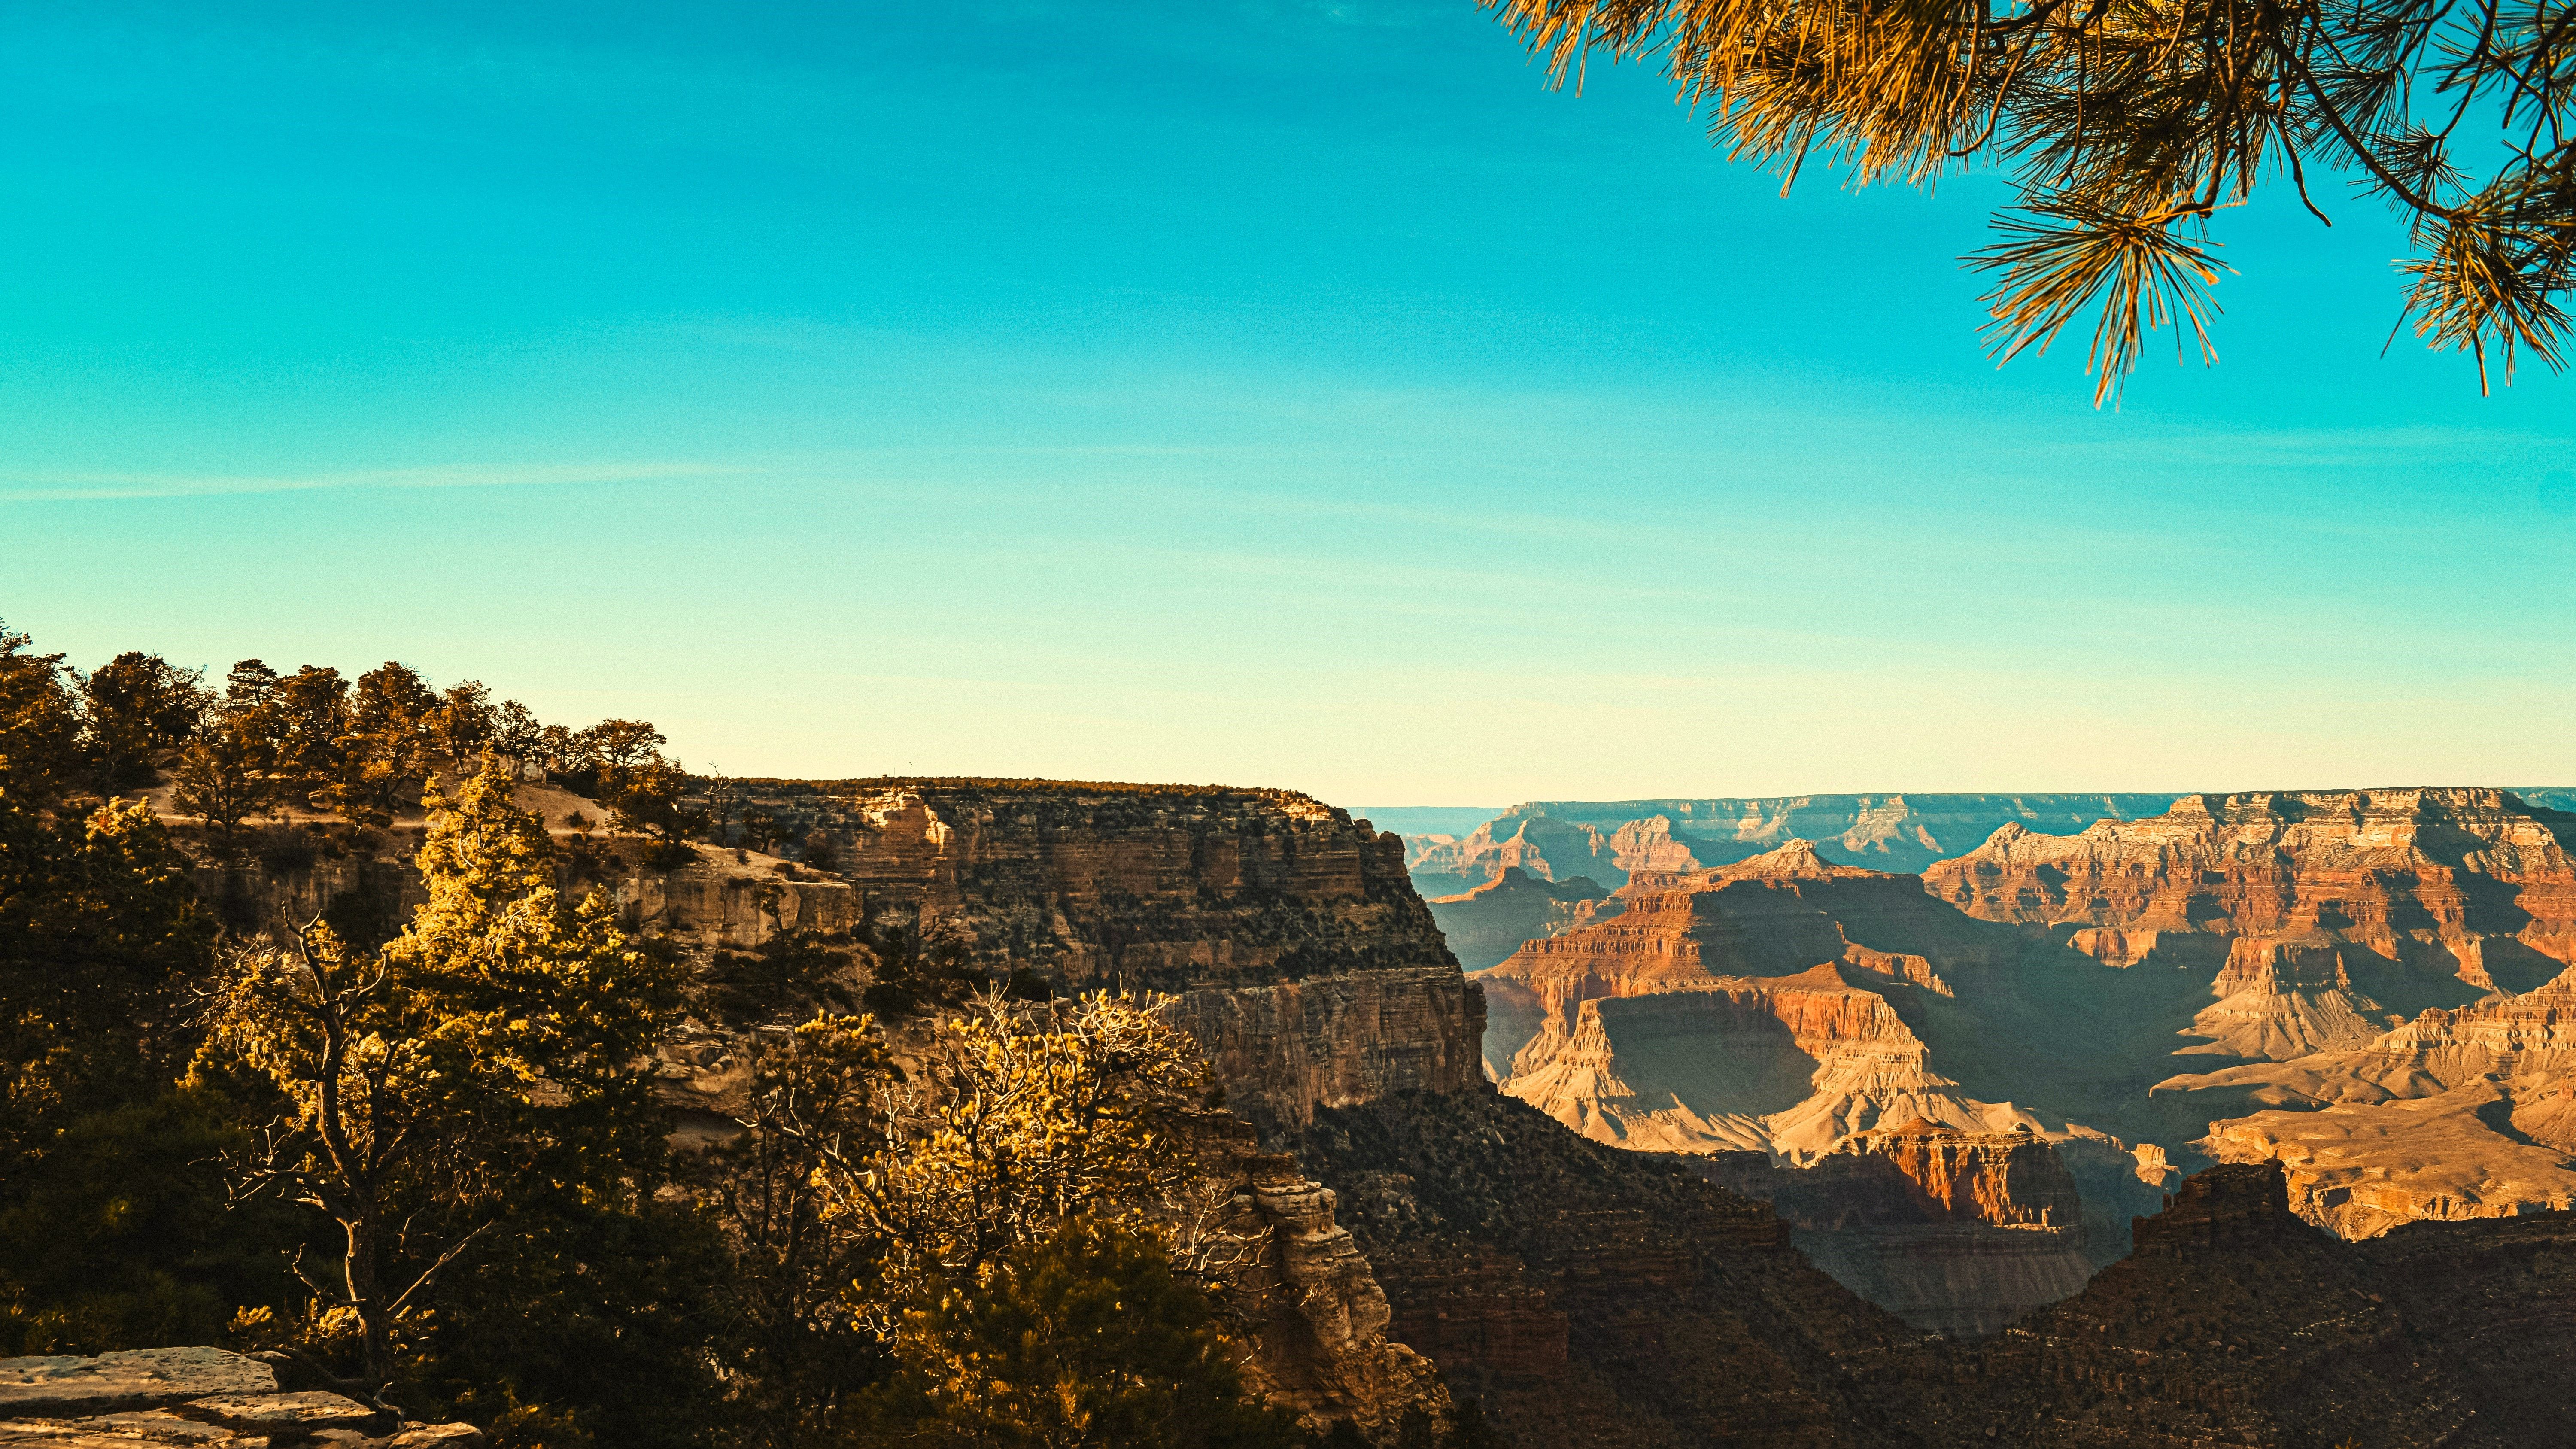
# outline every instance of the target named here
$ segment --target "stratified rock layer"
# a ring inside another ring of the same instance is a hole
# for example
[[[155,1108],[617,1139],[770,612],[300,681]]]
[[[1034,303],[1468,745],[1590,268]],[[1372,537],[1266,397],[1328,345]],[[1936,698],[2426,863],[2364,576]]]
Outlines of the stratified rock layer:
[[[2284,1160],[2298,1211],[2345,1236],[2366,1236],[2405,1221],[2519,1213],[2576,1201],[2576,1140],[2557,1125],[2576,1075],[2575,987],[2561,977],[2576,956],[2576,816],[2532,807],[2508,792],[2472,788],[2186,796],[2164,818],[2103,824],[2057,839],[2006,828],[1977,851],[1928,872],[1930,889],[1972,915],[2033,926],[2108,964],[2209,982],[2170,1077],[2156,1084],[2143,1129],[2221,1160]]]
[[[1767,1209],[1698,1179],[1675,1161],[1582,1142],[1524,1105],[1494,1096],[1407,1097],[1320,1113],[1300,1142],[1299,1159],[1340,1194],[1341,1214],[1375,1265],[1393,1306],[1393,1332],[1437,1362],[1457,1396],[1478,1398],[1506,1439],[1524,1449],[1717,1443],[1769,1446],[1861,1445],[1889,1442],[1855,1422],[1855,1384],[1912,1349],[1912,1334],[1811,1267],[1787,1245],[1787,1226]]]
[[[2030,1310],[2081,1290],[2097,1264],[2086,1255],[2087,1217],[2073,1176],[2051,1145],[2029,1132],[1969,1134],[1919,1121],[1858,1135],[1805,1168],[1776,1165],[1765,1152],[1734,1151],[1683,1158],[1696,1172],[1732,1190],[1768,1202],[1796,1227],[1796,1245],[1837,1281],[1916,1327],[1959,1339],[1989,1336]],[[2115,1244],[2105,1241],[2102,1262],[2118,1256],[2128,1239],[2124,1224]]]
[[[1610,892],[1584,876],[1556,882],[1536,877],[1513,865],[1482,886],[1462,894],[1430,898],[1428,904],[1436,923],[1464,970],[1480,970],[1508,959],[1526,941],[1554,936],[1624,910],[1624,903],[1610,898]]]
[[[1635,870],[1686,870],[1729,864],[1798,840],[1813,842],[1834,862],[1909,873],[1974,847],[2006,823],[2049,833],[2073,833],[2101,819],[2134,819],[2161,813],[2176,797],[2169,795],[1960,795],[1892,794],[1578,802],[1548,801],[1524,803],[1462,838],[1425,844],[1415,855],[1413,870],[1426,896],[1471,890],[1508,866],[1519,866],[1542,878],[1563,880],[1578,873],[1615,888]]]
[[[1318,1104],[1347,1105],[1402,1090],[1455,1091],[1481,1083],[1482,996],[1461,974],[1403,867],[1401,840],[1297,792],[1001,781],[735,782],[745,799],[835,841],[851,910],[901,919],[964,947],[970,962],[996,972],[1026,968],[1065,990],[1138,989],[1178,995],[1172,1014],[1208,1048],[1231,1108],[1269,1135],[1301,1127]],[[670,928],[688,930],[699,918],[687,912],[662,917]]]

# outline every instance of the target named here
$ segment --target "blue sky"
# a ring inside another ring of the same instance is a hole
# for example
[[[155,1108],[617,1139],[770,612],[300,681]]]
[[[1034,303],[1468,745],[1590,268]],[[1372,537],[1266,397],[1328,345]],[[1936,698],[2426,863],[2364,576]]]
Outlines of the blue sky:
[[[2272,202],[2227,217],[2220,368],[2150,361],[2118,411],[2093,409],[2078,346],[1995,370],[1960,253],[1981,244],[1991,182],[1851,193],[1812,171],[1785,202],[1773,176],[1725,163],[1651,73],[1595,68],[1582,95],[1556,91],[1471,3],[960,4],[933,7],[45,5],[0,14],[0,617],[86,662],[135,646],[199,664],[408,661],[441,681],[477,676],[553,718],[651,717],[690,764],[743,773],[977,772],[1277,784],[1389,804],[1873,789],[2161,789],[2574,780],[2576,390],[2543,371],[2482,399],[2467,364],[2388,338],[2402,237],[2364,202],[2327,196],[2333,230]]]

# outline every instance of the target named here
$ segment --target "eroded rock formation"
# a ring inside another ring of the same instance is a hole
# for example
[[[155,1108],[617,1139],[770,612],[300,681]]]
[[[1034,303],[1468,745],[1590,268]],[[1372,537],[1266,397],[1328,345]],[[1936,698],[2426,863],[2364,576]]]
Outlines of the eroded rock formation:
[[[1895,872],[1913,872],[1974,847],[2007,822],[2054,834],[2072,833],[2102,819],[2137,819],[2164,811],[2173,795],[1928,795],[1892,794],[1590,802],[1550,801],[1522,804],[1466,836],[1424,846],[1415,853],[1414,871],[1426,896],[1466,891],[1515,864],[1542,878],[1561,880],[1577,873],[1616,888],[1636,869],[1688,870],[1732,863],[1797,840],[1816,842],[1836,862]]]
[[[1744,1195],[1767,1201],[1795,1226],[1796,1245],[1834,1279],[1916,1327],[1958,1338],[1986,1337],[2028,1311],[2079,1291],[2097,1264],[2125,1252],[2128,1233],[2093,1234],[2073,1176],[2051,1145],[2030,1132],[1963,1133],[1920,1120],[1858,1135],[1804,1168],[1776,1165],[1767,1153],[1736,1151],[1683,1158],[1705,1177]],[[2087,1236],[2102,1236],[2099,1255],[2087,1256]]]
[[[1425,1361],[1386,1337],[1387,1303],[1323,1190],[1260,1141],[1292,1138],[1320,1107],[1359,1105],[1399,1092],[1483,1092],[1481,991],[1465,980],[1404,870],[1401,841],[1295,792],[993,781],[735,782],[738,802],[767,809],[805,844],[802,863],[705,848],[676,870],[645,869],[638,848],[565,836],[564,886],[612,890],[633,926],[700,952],[755,947],[784,933],[892,924],[958,949],[968,965],[995,975],[1032,972],[1063,992],[1118,987],[1171,994],[1170,1016],[1206,1048],[1239,1132],[1218,1132],[1213,1160],[1233,1203],[1229,1220],[1258,1260],[1241,1281],[1264,1328],[1251,1371],[1267,1393],[1320,1421],[1350,1417],[1374,1433],[1411,1405],[1445,1403]],[[284,869],[208,869],[200,888],[264,919],[297,920],[353,902],[390,930],[422,897],[401,830],[373,835],[377,851],[302,861]],[[685,1138],[739,1131],[752,1043],[713,1023],[662,1042],[657,1067]],[[542,801],[557,827],[572,807]]]
[[[1526,941],[1550,937],[1620,912],[1625,904],[1585,876],[1556,882],[1533,876],[1519,866],[1507,867],[1491,881],[1468,892],[1428,900],[1434,920],[1463,968],[1474,972],[1507,960]]]
[[[2067,839],[2005,829],[1977,851],[1928,872],[1930,888],[1971,915],[2031,925],[2108,964],[2209,983],[2176,1054],[2177,1073],[2155,1084],[2145,1129],[2223,1161],[2281,1159],[2291,1166],[2292,1200],[2311,1220],[2353,1237],[2411,1220],[2517,1213],[2576,1201],[2576,1163],[2564,1128],[2574,986],[2561,979],[2576,954],[2576,818],[2488,789],[2187,796],[2157,820],[2102,823]]]

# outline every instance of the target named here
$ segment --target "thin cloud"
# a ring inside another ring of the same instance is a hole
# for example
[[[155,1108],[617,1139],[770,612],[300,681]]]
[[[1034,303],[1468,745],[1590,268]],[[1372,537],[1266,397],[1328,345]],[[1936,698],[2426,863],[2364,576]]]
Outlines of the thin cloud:
[[[738,476],[760,471],[745,467],[676,462],[628,463],[476,464],[298,474],[186,474],[131,472],[0,474],[0,503],[212,497],[306,491],[556,486]]]

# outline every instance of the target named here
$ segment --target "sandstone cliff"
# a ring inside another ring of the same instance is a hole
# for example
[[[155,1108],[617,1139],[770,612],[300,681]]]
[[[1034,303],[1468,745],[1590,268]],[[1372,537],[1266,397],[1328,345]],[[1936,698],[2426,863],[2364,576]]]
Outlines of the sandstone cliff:
[[[854,782],[733,781],[736,805],[762,808],[787,825],[802,861],[702,847],[679,869],[646,869],[635,843],[593,842],[564,826],[582,803],[531,797],[565,841],[564,884],[611,890],[633,926],[698,954],[752,948],[794,932],[844,933],[861,924],[898,925],[989,974],[1032,973],[1064,991],[1125,987],[1173,994],[1172,1018],[1201,1041],[1244,1133],[1229,1153],[1240,1232],[1263,1246],[1252,1284],[1268,1322],[1252,1371],[1269,1394],[1321,1420],[1349,1416],[1375,1432],[1409,1404],[1440,1396],[1423,1361],[1385,1337],[1386,1299],[1332,1211],[1332,1196],[1259,1143],[1294,1136],[1320,1107],[1364,1104],[1397,1092],[1482,1092],[1482,993],[1464,979],[1404,870],[1401,840],[1295,792],[997,781]],[[303,920],[325,910],[390,931],[422,894],[406,856],[418,836],[399,827],[389,832],[334,831],[300,856],[201,873],[203,891],[245,920]],[[716,1023],[662,1044],[661,1077],[687,1131],[725,1133],[748,1080],[748,1043]]]
[[[1914,1351],[1913,1334],[1809,1266],[1787,1243],[1787,1227],[1766,1208],[1696,1178],[1674,1160],[1616,1151],[1574,1138],[1526,1106],[1495,1096],[1406,1097],[1319,1114],[1300,1144],[1300,1160],[1335,1189],[1393,1304],[1393,1333],[1437,1362],[1456,1394],[1479,1398],[1498,1430],[1522,1449],[1721,1443],[1760,1446],[1857,1446],[1910,1442],[1881,1415],[1862,1421],[1857,1387]]]
[[[1682,1159],[1700,1174],[1739,1193],[1767,1201],[1796,1227],[1794,1243],[1824,1272],[1911,1325],[1953,1338],[1988,1337],[2027,1312],[2080,1291],[2097,1264],[2085,1251],[2089,1220],[2073,1176],[2049,1144],[2031,1133],[1963,1133],[1920,1120],[1856,1136],[1804,1168],[1776,1165],[1766,1153],[1735,1151]],[[2115,1243],[2103,1242],[2102,1262],[2124,1254],[2128,1236],[2124,1224]]]
[[[1477,971],[1508,959],[1525,941],[1553,936],[1619,912],[1625,904],[1610,898],[1609,891],[1581,875],[1566,881],[1549,881],[1532,876],[1519,866],[1510,866],[1484,885],[1466,893],[1432,898],[1428,903],[1434,919],[1464,970]]]
[[[1918,879],[1834,865],[1800,842],[1720,870],[1638,876],[1624,891],[1625,913],[1524,947],[1504,964],[1478,975],[1488,997],[1487,1057],[1510,1092],[1597,1139],[1671,1151],[1745,1146],[1808,1159],[1859,1131],[1918,1118],[1965,1130],[2008,1131],[2018,1123],[2057,1137],[2116,1108],[2166,1074],[2159,1043],[2188,1019],[2188,993],[1960,912],[1925,894]]]
[[[2101,824],[2063,840],[2005,829],[1973,854],[1933,868],[1927,882],[1941,897],[1982,918],[2026,923],[2105,963],[2208,984],[2173,1065],[2133,1124],[2220,1160],[2288,1162],[2294,1203],[2310,1220],[2352,1237],[2416,1219],[2509,1214],[2576,1201],[2576,1158],[2558,1123],[2571,1079],[2568,962],[2576,960],[2576,817],[2529,806],[2507,791],[2423,790],[2185,797],[2158,820]]]
[[[1463,837],[1416,851],[1414,870],[1427,896],[1469,890],[1509,864],[1555,880],[1579,873],[1615,888],[1635,869],[1685,870],[1732,863],[1796,840],[1815,841],[1832,861],[1908,873],[1976,846],[2007,822],[2054,834],[2072,833],[2103,819],[2135,819],[2164,811],[2173,795],[1942,795],[1890,794],[1585,802],[1555,801],[1524,803]]]

